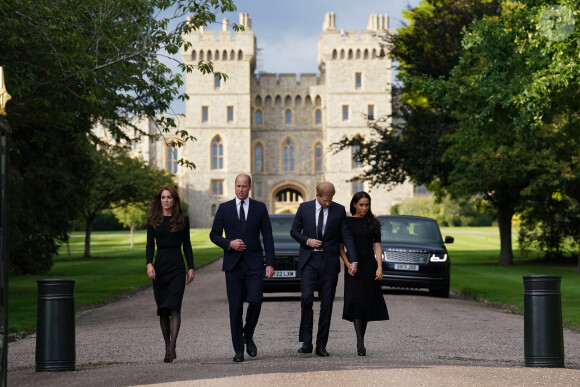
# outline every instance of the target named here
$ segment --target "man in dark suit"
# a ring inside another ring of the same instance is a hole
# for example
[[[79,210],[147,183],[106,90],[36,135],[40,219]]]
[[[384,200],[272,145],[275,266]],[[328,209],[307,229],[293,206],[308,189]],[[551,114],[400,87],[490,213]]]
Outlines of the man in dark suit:
[[[235,180],[235,188],[236,198],[220,205],[215,216],[210,234],[210,240],[224,250],[223,265],[222,269],[225,273],[230,319],[231,336],[235,354],[233,362],[242,362],[244,358],[244,344],[249,355],[253,357],[257,355],[257,348],[253,340],[254,331],[258,322],[263,296],[262,290],[263,280],[263,253],[260,237],[261,232],[266,256],[266,277],[271,278],[274,274],[274,244],[270,220],[265,203],[248,198],[251,187],[251,177],[246,174],[239,174]],[[246,296],[248,304],[245,326],[243,322],[243,304]]]
[[[335,191],[334,186],[328,182],[322,182],[316,186],[316,199],[311,201],[302,203],[299,207],[292,225],[290,235],[300,244],[299,259],[299,268],[301,272],[301,316],[299,336],[299,341],[303,343],[298,353],[311,353],[313,349],[312,341],[314,292],[317,283],[319,284],[320,312],[316,342],[316,354],[323,357],[330,356],[326,349],[329,331],[333,304],[340,266],[339,244],[342,242],[346,245],[350,262],[356,264],[357,258],[352,236],[347,224],[345,207],[332,201]],[[355,264],[352,270],[356,270]]]

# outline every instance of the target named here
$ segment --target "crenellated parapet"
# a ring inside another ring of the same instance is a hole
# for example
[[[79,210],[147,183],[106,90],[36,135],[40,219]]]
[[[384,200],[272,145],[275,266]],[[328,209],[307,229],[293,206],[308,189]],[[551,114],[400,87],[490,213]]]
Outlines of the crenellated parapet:
[[[335,16],[333,12],[328,12],[325,17],[318,47],[318,61],[319,69],[324,69],[325,62],[336,60],[370,60],[383,59],[386,53],[379,44],[381,36],[387,33],[389,25],[389,19],[387,14],[376,14],[370,15],[367,25],[367,29],[359,31],[355,30],[336,29]]]

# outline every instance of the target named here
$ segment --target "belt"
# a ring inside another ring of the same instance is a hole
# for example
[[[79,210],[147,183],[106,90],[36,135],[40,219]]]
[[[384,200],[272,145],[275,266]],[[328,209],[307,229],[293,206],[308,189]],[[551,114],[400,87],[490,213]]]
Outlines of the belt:
[[[317,254],[322,254],[325,252],[322,250],[316,250],[312,253]]]

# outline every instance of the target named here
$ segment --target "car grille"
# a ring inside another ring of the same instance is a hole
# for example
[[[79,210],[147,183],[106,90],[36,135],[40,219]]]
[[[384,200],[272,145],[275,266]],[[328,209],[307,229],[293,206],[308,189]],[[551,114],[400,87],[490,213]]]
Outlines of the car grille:
[[[386,261],[391,262],[410,263],[423,264],[428,263],[430,254],[424,251],[416,251],[394,250],[386,250]]]
[[[274,266],[275,270],[296,270],[298,258],[294,256],[277,256],[275,257]]]

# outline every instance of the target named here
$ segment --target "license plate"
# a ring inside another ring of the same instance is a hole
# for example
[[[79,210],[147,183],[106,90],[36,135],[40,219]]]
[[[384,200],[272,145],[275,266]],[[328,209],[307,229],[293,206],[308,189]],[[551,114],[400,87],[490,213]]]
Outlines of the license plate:
[[[272,277],[287,278],[295,278],[296,276],[296,271],[292,270],[278,270],[274,272],[274,276]]]
[[[418,265],[408,264],[395,264],[394,267],[395,270],[402,270],[413,271],[417,271],[419,270],[419,266]]]

